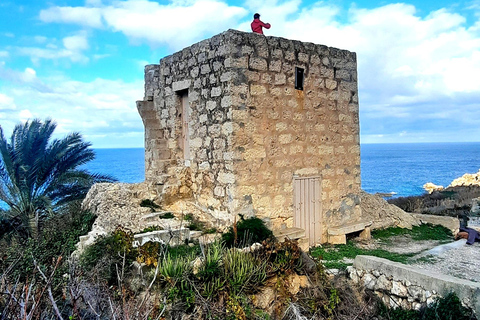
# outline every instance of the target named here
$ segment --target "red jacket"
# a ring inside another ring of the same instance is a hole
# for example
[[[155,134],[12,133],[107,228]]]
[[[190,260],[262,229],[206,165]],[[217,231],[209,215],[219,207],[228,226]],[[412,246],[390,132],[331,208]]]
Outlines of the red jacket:
[[[264,23],[259,19],[254,19],[252,23],[251,24],[252,31],[256,33],[263,34],[262,27],[264,27],[267,29],[268,29],[272,26],[268,23]]]

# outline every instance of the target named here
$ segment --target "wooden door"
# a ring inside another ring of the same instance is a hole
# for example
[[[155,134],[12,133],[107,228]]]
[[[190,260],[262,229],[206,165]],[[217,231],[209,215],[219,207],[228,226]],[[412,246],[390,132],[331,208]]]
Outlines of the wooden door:
[[[309,239],[310,246],[322,243],[322,231],[321,188],[321,181],[320,177],[294,177],[293,184],[294,182],[294,226],[305,230],[305,234]]]

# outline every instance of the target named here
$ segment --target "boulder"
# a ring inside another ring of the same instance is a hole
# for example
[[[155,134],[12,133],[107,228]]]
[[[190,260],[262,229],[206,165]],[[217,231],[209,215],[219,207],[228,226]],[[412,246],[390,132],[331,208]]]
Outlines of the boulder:
[[[479,172],[473,174],[469,174],[467,173],[462,176],[458,178],[453,180],[448,187],[469,186],[480,186],[480,169]]]
[[[423,189],[427,191],[430,195],[431,194],[435,191],[440,191],[444,189],[444,187],[439,185],[436,185],[430,182],[427,183],[423,185]]]
[[[412,228],[412,226],[420,224],[419,220],[411,214],[404,211],[398,207],[389,203],[381,197],[370,194],[362,190],[360,194],[361,199],[362,219],[363,220],[373,221],[371,228],[374,229],[379,229],[393,227]]]

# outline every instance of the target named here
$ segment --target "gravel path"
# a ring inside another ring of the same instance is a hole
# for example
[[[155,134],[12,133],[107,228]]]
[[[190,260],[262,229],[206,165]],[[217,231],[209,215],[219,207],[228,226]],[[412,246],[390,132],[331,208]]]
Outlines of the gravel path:
[[[464,244],[458,248],[454,248],[446,251],[441,252],[437,255],[430,255],[422,254],[416,257],[417,258],[426,257],[411,265],[422,269],[450,275],[455,277],[476,282],[480,282],[480,243],[476,242],[474,245],[468,245]]]
[[[379,248],[392,252],[404,254],[410,253],[415,254],[410,260],[410,265],[421,269],[440,273],[475,282],[480,282],[480,243],[477,242],[472,245],[465,244],[466,240],[462,240],[448,243],[430,240],[428,241],[418,241],[412,240],[410,236],[397,236],[389,238],[387,243],[376,240],[361,246],[368,249]],[[430,254],[432,250],[436,254]]]

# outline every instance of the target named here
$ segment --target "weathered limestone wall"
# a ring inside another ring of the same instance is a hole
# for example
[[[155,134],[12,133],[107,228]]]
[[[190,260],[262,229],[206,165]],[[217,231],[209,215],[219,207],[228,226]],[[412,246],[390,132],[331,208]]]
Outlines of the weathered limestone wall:
[[[293,224],[293,177],[321,176],[323,233],[330,226],[360,219],[360,159],[356,57],[355,53],[324,46],[232,30],[193,45],[161,60],[159,64],[145,67],[145,101],[138,101],[138,108],[145,125],[146,179],[164,186],[172,195],[192,198],[203,209],[232,216],[239,213],[254,214],[269,221],[274,229]],[[296,67],[304,68],[304,91],[294,89]],[[188,92],[188,117],[182,109],[182,95]],[[188,137],[188,148],[182,144],[182,133]]]
[[[231,66],[230,51],[228,43],[228,34],[224,33],[196,44],[161,60],[159,65],[145,66],[145,94],[144,101],[140,101],[138,108],[146,128],[146,179],[174,185],[179,173],[183,171],[183,178],[177,189],[171,191],[172,199],[180,193],[194,196],[200,205],[220,211],[226,212],[227,193],[233,193],[228,188],[232,187],[233,158],[231,140],[233,126],[229,95],[231,88],[232,77],[228,70]],[[182,132],[188,125],[189,155],[186,158],[182,146]],[[187,119],[183,113],[181,95],[188,91],[189,110]]]
[[[376,295],[380,297],[386,305],[395,308],[400,307],[408,309],[419,309],[423,306],[432,302],[438,297],[443,297],[451,292],[455,292],[463,304],[473,309],[477,315],[480,314],[480,284],[473,282],[441,274],[437,274],[430,271],[421,270],[413,267],[381,258],[370,256],[356,256],[353,267],[348,267],[347,270],[351,279],[358,284],[363,285],[368,289],[374,291]]]
[[[231,100],[235,132],[233,144],[242,161],[236,163],[237,189],[238,198],[248,200],[259,216],[270,218],[275,229],[283,225],[291,227],[293,223],[293,187],[292,180],[294,176],[321,176],[321,196],[324,226],[340,224],[359,218],[360,164],[356,54],[325,46],[273,37],[266,37],[252,33],[242,34],[232,38],[232,54],[235,60],[237,73],[244,75],[245,79],[233,87]],[[295,90],[295,67],[304,68],[304,90]]]

